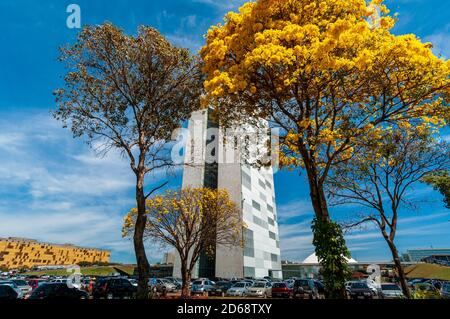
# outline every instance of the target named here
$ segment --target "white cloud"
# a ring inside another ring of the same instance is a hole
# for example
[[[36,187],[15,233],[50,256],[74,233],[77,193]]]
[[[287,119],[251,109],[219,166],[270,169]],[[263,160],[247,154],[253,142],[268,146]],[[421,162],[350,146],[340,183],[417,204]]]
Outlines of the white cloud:
[[[46,111],[20,116],[20,120],[10,121],[8,114],[1,114],[0,129],[0,236],[6,236],[34,238],[39,240],[60,243],[70,243],[83,246],[113,249],[113,260],[117,254],[129,262],[134,262],[132,246],[129,241],[121,239],[121,230],[123,217],[129,209],[135,205],[133,196],[134,184],[134,177],[127,162],[117,153],[112,152],[100,158],[82,142],[73,138],[69,130],[63,128]],[[154,177],[156,182],[163,174],[156,173]],[[156,256],[162,255],[157,251]],[[153,248],[148,249],[153,252]]]
[[[282,223],[287,221],[293,218],[300,217],[304,217],[309,215],[313,216],[313,209],[310,200],[298,200],[298,201],[287,203],[288,204],[278,205],[278,217]]]
[[[433,43],[433,52],[438,55],[442,55],[445,59],[446,58],[450,57],[450,33],[449,35],[450,28],[450,24],[433,34],[430,35],[424,38],[424,41]]]
[[[222,11],[229,10],[235,10],[237,9],[246,2],[248,2],[245,0],[192,0],[192,2],[197,3],[199,3],[207,5],[212,6]]]

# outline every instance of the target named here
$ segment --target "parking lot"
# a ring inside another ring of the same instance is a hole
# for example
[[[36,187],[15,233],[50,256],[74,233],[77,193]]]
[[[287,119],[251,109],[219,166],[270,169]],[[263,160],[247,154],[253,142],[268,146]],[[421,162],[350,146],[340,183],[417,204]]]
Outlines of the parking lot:
[[[120,276],[88,277],[84,276],[76,278],[61,276],[33,276],[14,275],[0,277],[0,300],[11,299],[132,299],[136,297],[137,287],[137,278]],[[261,279],[220,279],[212,280],[205,278],[191,280],[189,287],[190,298],[203,299],[269,298],[300,299],[326,299],[326,290],[324,284],[319,280],[295,278],[283,280],[267,278]],[[346,283],[347,299],[394,299],[405,298],[398,284],[388,282],[377,285],[366,280],[350,281]],[[417,278],[408,282],[414,298],[419,299],[431,299],[450,298],[450,282]],[[150,297],[154,299],[174,299],[181,298],[182,283],[180,279],[171,277],[164,278],[153,278],[149,280]]]

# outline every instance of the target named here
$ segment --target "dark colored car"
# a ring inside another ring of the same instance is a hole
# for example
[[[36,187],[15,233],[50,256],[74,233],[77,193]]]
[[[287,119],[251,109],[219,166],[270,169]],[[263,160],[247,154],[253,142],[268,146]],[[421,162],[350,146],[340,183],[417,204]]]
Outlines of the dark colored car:
[[[209,296],[225,296],[226,293],[228,289],[230,289],[233,285],[234,284],[230,281],[218,281],[209,292]]]
[[[316,287],[319,294],[319,296],[324,298],[325,296],[325,286],[321,281],[317,280],[313,280],[314,284]]]
[[[374,297],[374,293],[372,289],[370,288],[366,282],[352,282],[349,291],[350,298],[355,299],[373,299]]]
[[[45,283],[35,289],[30,295],[29,299],[55,299],[72,300],[87,299],[89,298],[89,294],[83,291],[79,290],[75,288],[69,288],[67,284],[63,283]]]
[[[0,285],[0,300],[13,300],[18,298],[18,293],[11,287],[7,285]]]
[[[137,291],[137,287],[133,286],[131,282],[127,279],[121,278],[108,278],[104,279],[99,279],[96,283],[92,294],[95,299],[103,298],[110,299],[120,298],[118,299],[130,298],[128,299],[134,298]]]
[[[272,298],[290,298],[292,294],[292,289],[287,283],[283,282],[274,282],[272,286]]]
[[[319,299],[319,294],[318,289],[315,284],[313,280],[307,279],[297,279],[299,280],[295,280],[293,287],[293,293],[292,293],[294,298],[311,299]]]

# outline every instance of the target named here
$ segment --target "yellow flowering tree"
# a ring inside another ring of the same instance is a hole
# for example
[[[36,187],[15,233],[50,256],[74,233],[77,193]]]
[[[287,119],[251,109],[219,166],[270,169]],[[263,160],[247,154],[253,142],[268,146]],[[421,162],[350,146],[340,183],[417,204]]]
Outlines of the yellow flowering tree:
[[[347,227],[355,227],[367,223],[372,223],[379,229],[380,233],[390,249],[404,295],[409,299],[411,296],[395,241],[401,209],[412,206],[414,199],[410,196],[415,185],[424,178],[449,169],[450,165],[450,145],[445,142],[440,142],[435,138],[431,128],[418,126],[413,128],[390,127],[385,129],[379,139],[375,140],[364,138],[356,148],[354,156],[348,161],[340,164],[334,169],[327,182],[332,199],[332,204],[351,205],[357,213],[357,220],[348,224]]]
[[[448,117],[448,110],[450,63],[433,55],[430,43],[422,43],[415,35],[394,35],[390,31],[396,21],[381,0],[368,3],[364,0],[259,0],[242,5],[238,13],[228,13],[223,24],[214,26],[209,30],[201,53],[207,78],[204,85],[207,93],[203,104],[214,106],[223,125],[231,125],[252,118],[263,118],[271,121],[272,125],[281,129],[281,164],[288,167],[305,169],[308,180],[312,203],[316,216],[316,229],[328,229],[318,224],[331,222],[324,187],[327,177],[334,166],[349,159],[353,155],[355,141],[362,136],[377,139],[387,122],[401,121],[406,125],[419,125],[425,121],[438,124]],[[330,290],[344,292],[345,258],[347,249],[331,250],[337,255],[328,263],[326,250],[339,240],[322,241],[323,247],[316,247],[316,252],[323,265],[330,265]],[[333,277],[341,277],[338,284],[332,284]],[[340,269],[338,274],[332,269]]]
[[[147,223],[144,236],[147,239],[165,246],[173,247],[177,252],[180,258],[182,281],[182,297],[189,297],[189,284],[192,272],[200,256],[204,252],[208,255],[214,254],[216,245],[221,245],[227,247],[242,245],[242,228],[244,227],[240,213],[235,203],[230,200],[228,193],[224,190],[214,190],[206,188],[190,188],[179,191],[168,191],[163,195],[156,196],[146,201],[146,209]],[[132,209],[125,218],[123,229],[123,237],[133,236],[137,213],[137,209]]]

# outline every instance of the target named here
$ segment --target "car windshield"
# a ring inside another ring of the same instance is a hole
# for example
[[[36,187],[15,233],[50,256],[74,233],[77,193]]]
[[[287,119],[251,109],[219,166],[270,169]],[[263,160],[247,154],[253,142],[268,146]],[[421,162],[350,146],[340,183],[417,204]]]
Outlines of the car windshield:
[[[432,286],[428,284],[418,284],[420,285],[416,285],[416,289],[424,291],[432,291],[434,290]]]
[[[263,288],[267,285],[266,284],[262,282],[260,283],[256,283],[252,286],[258,288]]]
[[[298,280],[300,281],[296,281],[295,284],[297,287],[301,287],[304,288],[309,289],[309,286],[308,281],[304,280]]]
[[[382,290],[394,290],[398,291],[401,289],[396,285],[382,285]]]
[[[6,285],[10,286],[14,288],[17,288],[17,286],[14,282],[10,281],[3,281],[5,282],[0,282],[0,285]]]
[[[356,289],[368,289],[368,285],[365,283],[352,283],[351,286],[351,288]]]
[[[195,281],[194,280],[193,285],[201,285],[204,283],[201,281]]]
[[[286,288],[287,285],[284,283],[274,283],[273,286],[273,288]]]
[[[22,280],[14,280],[13,282],[17,284],[19,286],[26,286],[29,285],[25,282],[27,281]]]
[[[244,283],[237,283],[232,287],[239,288],[244,288],[246,284]]]

